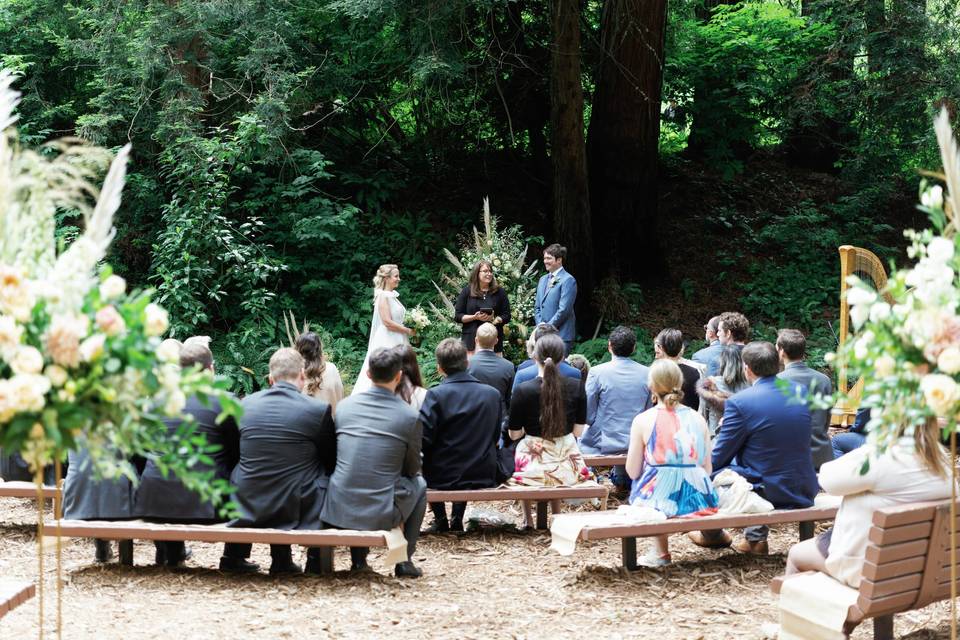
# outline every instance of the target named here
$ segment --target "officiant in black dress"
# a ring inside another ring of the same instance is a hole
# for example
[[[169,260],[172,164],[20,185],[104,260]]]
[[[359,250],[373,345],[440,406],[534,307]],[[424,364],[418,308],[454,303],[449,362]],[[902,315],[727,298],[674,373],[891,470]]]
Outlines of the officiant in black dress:
[[[455,321],[463,325],[461,339],[471,355],[475,349],[475,336],[478,327],[485,322],[490,322],[495,325],[498,331],[498,340],[494,350],[498,354],[503,352],[503,327],[510,319],[510,306],[507,294],[499,285],[494,275],[493,266],[490,262],[482,260],[475,264],[471,272],[468,284],[461,290],[455,305]]]

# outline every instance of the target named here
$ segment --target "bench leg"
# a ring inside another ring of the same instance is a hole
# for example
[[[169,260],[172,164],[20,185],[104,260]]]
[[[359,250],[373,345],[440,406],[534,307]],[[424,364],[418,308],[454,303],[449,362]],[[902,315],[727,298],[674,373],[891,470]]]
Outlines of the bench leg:
[[[319,569],[321,574],[328,574],[333,573],[334,567],[334,557],[333,553],[334,549],[333,547],[321,547],[319,550]]]
[[[815,522],[809,521],[811,522],[799,522],[799,540],[803,541],[814,537],[815,527]]]
[[[118,542],[119,560],[120,564],[128,566],[133,566],[134,562],[134,550],[133,552],[134,545],[133,540],[119,540]]]
[[[894,640],[894,618],[892,614],[890,615],[876,617],[873,619],[874,633],[874,640]]]
[[[538,501],[536,504],[536,530],[547,530],[548,512],[548,505],[547,501]]]
[[[629,571],[634,571],[638,569],[637,560],[637,539],[634,537],[624,537],[622,540],[622,566]]]

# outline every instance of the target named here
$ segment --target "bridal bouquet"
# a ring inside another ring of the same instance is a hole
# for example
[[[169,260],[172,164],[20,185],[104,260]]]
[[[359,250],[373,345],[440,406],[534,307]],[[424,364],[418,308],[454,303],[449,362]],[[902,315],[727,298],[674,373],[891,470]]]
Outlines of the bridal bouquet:
[[[907,436],[930,419],[939,418],[946,432],[956,429],[960,410],[960,319],[957,313],[960,300],[960,255],[957,250],[957,216],[960,211],[960,152],[951,133],[948,114],[944,110],[934,123],[943,163],[946,191],[939,185],[922,184],[921,209],[929,215],[934,229],[921,232],[907,231],[905,235],[912,243],[907,253],[916,265],[893,272],[884,291],[877,292],[854,276],[849,279],[847,296],[853,328],[860,333],[837,352],[834,364],[846,368],[851,377],[863,377],[865,385],[860,406],[873,407],[868,436],[882,448],[890,445],[905,426]],[[888,294],[893,302],[886,301],[880,294]]]
[[[414,308],[408,311],[406,315],[405,324],[408,324],[419,332],[431,325],[431,322],[427,314],[422,307],[418,305]]]
[[[128,292],[125,281],[101,264],[114,233],[112,219],[119,205],[129,145],[113,157],[105,150],[71,142],[54,143],[45,154],[19,148],[14,125],[18,94],[11,89],[12,74],[0,70],[0,332],[0,448],[20,452],[38,477],[43,467],[78,446],[87,449],[100,476],[135,475],[127,459],[134,455],[152,456],[164,470],[171,470],[204,497],[219,499],[228,488],[224,482],[209,482],[211,474],[192,473],[188,467],[211,451],[202,437],[193,434],[193,425],[185,423],[176,437],[170,437],[161,419],[180,414],[189,395],[217,395],[226,411],[237,414],[238,405],[209,373],[179,370],[179,350],[160,343],[169,323],[165,310],[151,302],[149,292]],[[83,213],[83,232],[64,250],[57,252],[55,212],[66,209]],[[101,191],[90,183],[109,162],[109,168]]]

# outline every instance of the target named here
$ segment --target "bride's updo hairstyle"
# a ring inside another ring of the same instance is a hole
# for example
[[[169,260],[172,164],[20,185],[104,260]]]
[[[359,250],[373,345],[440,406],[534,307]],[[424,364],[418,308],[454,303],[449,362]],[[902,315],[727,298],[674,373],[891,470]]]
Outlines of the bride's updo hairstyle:
[[[658,359],[651,365],[648,376],[648,385],[651,391],[656,396],[658,403],[673,411],[683,398],[682,386],[683,376],[679,367],[674,361],[667,359]]]
[[[390,277],[394,271],[398,271],[398,266],[395,264],[383,264],[378,269],[373,281],[374,286],[376,290],[380,290],[384,289],[386,279]]]

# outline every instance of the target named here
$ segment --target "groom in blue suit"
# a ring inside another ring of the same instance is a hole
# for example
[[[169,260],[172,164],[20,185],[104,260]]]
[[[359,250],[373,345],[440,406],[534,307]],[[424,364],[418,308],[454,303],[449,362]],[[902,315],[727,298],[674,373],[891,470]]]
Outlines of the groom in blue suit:
[[[575,321],[574,306],[577,294],[577,284],[575,278],[564,269],[563,264],[567,253],[566,248],[558,244],[553,244],[544,249],[543,262],[548,273],[541,278],[537,287],[534,312],[535,324],[547,323],[554,326],[565,345],[565,353],[570,354],[575,336]]]

